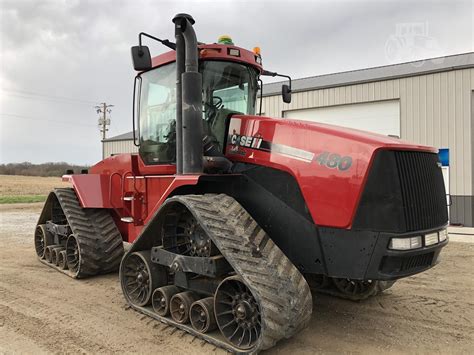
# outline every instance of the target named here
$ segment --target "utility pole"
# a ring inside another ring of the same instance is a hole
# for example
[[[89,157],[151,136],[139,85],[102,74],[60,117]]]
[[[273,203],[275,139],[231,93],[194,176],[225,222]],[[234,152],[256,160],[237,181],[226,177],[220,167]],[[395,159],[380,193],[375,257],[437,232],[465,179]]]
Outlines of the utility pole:
[[[96,111],[99,116],[98,123],[100,131],[102,134],[102,140],[106,140],[106,133],[108,130],[108,125],[109,127],[111,121],[110,119],[111,107],[115,106],[113,105],[107,105],[105,102],[95,106]]]

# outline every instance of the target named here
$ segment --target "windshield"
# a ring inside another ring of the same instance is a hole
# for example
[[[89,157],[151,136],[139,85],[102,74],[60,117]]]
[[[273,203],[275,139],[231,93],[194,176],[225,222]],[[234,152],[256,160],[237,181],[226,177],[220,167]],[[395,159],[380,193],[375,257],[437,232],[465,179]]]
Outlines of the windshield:
[[[146,164],[167,164],[176,162],[176,63],[171,63],[141,74],[140,115],[140,144],[139,153]],[[228,117],[232,114],[255,114],[255,105],[257,90],[257,70],[250,67],[232,62],[218,61],[205,61],[200,63],[200,70],[202,74],[203,90],[203,115],[204,133],[212,137],[215,142],[223,149]]]
[[[258,74],[256,70],[248,66],[232,62],[218,61],[203,61],[200,66],[200,71],[203,75],[203,106],[204,132],[213,136],[222,150],[226,134],[227,120],[230,115],[238,113],[243,114],[255,114],[255,106],[257,90],[257,80]]]

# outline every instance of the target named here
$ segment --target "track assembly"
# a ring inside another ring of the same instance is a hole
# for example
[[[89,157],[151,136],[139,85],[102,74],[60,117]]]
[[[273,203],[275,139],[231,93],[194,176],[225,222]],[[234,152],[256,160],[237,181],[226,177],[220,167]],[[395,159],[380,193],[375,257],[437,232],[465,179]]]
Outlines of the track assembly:
[[[121,258],[124,252],[122,238],[112,218],[107,210],[101,209],[82,209],[73,189],[62,188],[53,190],[49,195],[35,231],[34,240],[36,253],[41,262],[73,278],[83,278],[99,274],[117,271]]]
[[[208,342],[234,353],[255,353],[271,347],[280,339],[290,337],[308,324],[312,310],[312,296],[308,285],[302,275],[244,209],[232,197],[221,195],[189,195],[172,197],[164,203],[157,217],[161,227],[161,241],[156,241],[156,234],[142,233],[123,258],[120,269],[120,278],[124,296],[131,307],[160,321],[178,328]],[[166,270],[167,277],[161,277],[153,284],[148,275],[153,266]],[[152,250],[139,250],[141,245],[150,245],[146,238],[155,238]],[[138,262],[136,254],[147,255]],[[142,278],[140,269],[145,271]],[[150,296],[148,301],[144,295]]]

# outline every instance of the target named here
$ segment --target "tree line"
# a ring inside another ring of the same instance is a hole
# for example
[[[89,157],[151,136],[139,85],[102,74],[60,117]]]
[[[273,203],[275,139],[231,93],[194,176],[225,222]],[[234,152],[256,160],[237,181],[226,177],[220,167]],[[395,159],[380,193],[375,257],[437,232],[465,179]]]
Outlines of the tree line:
[[[89,166],[72,165],[68,163],[64,162],[50,162],[39,164],[35,164],[28,162],[21,162],[23,163],[18,163],[0,164],[0,175],[14,175],[37,176],[61,176],[65,174],[67,170],[72,170],[76,173],[80,173],[82,169],[87,169]]]

